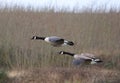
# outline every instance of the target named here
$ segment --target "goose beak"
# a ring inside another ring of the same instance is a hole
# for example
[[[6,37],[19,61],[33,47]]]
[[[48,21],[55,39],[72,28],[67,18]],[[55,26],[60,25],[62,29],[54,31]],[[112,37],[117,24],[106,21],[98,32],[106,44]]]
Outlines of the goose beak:
[[[57,52],[57,54],[61,54],[61,52]]]

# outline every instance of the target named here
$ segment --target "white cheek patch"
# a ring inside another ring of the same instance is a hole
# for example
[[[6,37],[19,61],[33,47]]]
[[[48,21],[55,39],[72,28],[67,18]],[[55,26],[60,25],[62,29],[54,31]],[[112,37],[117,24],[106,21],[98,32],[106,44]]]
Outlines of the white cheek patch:
[[[64,54],[62,51],[61,54]]]
[[[36,37],[35,35],[33,39],[34,39],[35,41]]]

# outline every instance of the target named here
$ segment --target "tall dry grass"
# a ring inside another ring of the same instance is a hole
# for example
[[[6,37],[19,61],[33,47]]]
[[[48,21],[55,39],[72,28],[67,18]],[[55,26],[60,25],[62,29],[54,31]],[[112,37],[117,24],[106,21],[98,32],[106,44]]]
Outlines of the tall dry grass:
[[[11,69],[36,69],[36,68],[40,69],[40,68],[44,70],[43,68],[47,69],[47,68],[51,67],[56,71],[52,73],[54,74],[55,72],[55,78],[53,79],[57,79],[57,82],[59,83],[59,78],[63,80],[68,78],[67,77],[63,75],[69,75],[70,73],[70,77],[68,80],[64,81],[60,81],[60,83],[73,83],[71,82],[78,83],[86,83],[85,80],[72,81],[75,79],[80,79],[77,77],[83,77],[81,76],[85,74],[80,75],[82,72],[82,70],[79,70],[79,74],[77,74],[78,69],[74,72],[72,69],[73,67],[72,62],[72,58],[68,56],[61,56],[57,54],[57,52],[62,50],[74,52],[75,53],[88,52],[96,54],[98,57],[102,58],[104,62],[100,65],[96,66],[102,70],[100,71],[104,71],[104,69],[112,71],[117,71],[117,75],[118,77],[116,77],[117,83],[119,79],[118,70],[119,72],[120,66],[120,51],[119,53],[120,45],[120,36],[119,38],[120,32],[120,22],[119,24],[120,17],[120,13],[113,12],[105,13],[73,13],[67,13],[61,12],[63,13],[45,12],[37,12],[27,11],[27,12],[20,10],[11,11],[7,11],[1,10],[0,13],[0,66],[1,68],[6,70]],[[42,41],[33,41],[29,39],[34,35],[43,36],[49,36],[54,35],[62,37],[66,39],[71,40],[75,42],[75,46],[71,47],[68,46],[64,47],[58,47],[60,48],[53,47],[46,43]],[[116,75],[111,74],[111,73],[104,75],[100,78],[100,76],[105,73],[103,72],[99,72],[93,68],[88,66],[88,70],[84,71],[87,76],[88,81],[89,80],[93,80],[88,83],[92,83],[109,83],[109,78],[112,78],[111,79]],[[61,74],[62,70],[56,72],[60,69],[55,69],[57,67],[61,69],[63,68],[65,72],[69,72],[66,74]],[[49,81],[42,78],[39,78],[38,81]],[[94,76],[93,74],[97,75],[97,81],[95,80],[94,80]],[[71,76],[75,73],[76,77],[77,78],[71,77]],[[70,68],[72,70],[65,70],[66,67]],[[51,70],[48,69],[47,72],[46,76]],[[41,77],[41,74],[37,74]],[[64,77],[58,77],[62,75]],[[90,79],[89,75],[92,75]],[[53,82],[51,83],[57,83],[55,82],[51,81]],[[99,82],[98,81],[99,79],[101,81]],[[110,83],[114,83],[116,82],[112,82]],[[42,70],[39,71],[42,72]],[[87,68],[86,66],[85,69]]]
[[[104,69],[93,67],[89,68],[85,67],[81,67],[79,68],[48,68],[50,69],[45,68],[37,69],[33,69],[28,71],[24,71],[28,73],[27,74],[25,73],[22,75],[18,77],[17,76],[14,78],[18,79],[16,80],[15,81],[13,77],[11,81],[14,83],[119,83],[120,79],[119,75],[120,73],[120,72],[116,71],[117,70],[112,70]],[[15,75],[15,72],[13,72],[9,74]],[[18,72],[19,74],[19,71]]]

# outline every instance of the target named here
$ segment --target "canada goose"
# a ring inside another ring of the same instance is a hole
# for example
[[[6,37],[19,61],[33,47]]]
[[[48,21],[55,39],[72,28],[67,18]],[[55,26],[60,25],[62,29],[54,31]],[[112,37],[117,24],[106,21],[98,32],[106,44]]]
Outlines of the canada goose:
[[[59,54],[66,54],[74,57],[73,64],[78,65],[82,63],[95,64],[103,62],[101,61],[103,60],[98,59],[100,58],[95,58],[93,54],[86,53],[76,54],[63,51],[60,51]]]
[[[62,46],[66,45],[73,46],[75,44],[71,41],[68,41],[62,38],[56,36],[44,37],[33,36],[31,39],[34,40],[43,40],[49,43],[53,46],[57,47],[58,46]]]

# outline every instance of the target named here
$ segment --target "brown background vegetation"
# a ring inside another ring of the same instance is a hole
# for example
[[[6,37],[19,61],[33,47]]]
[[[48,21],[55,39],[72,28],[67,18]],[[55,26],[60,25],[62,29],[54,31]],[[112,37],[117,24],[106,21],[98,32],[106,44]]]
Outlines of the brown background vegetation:
[[[32,75],[29,71],[29,74],[24,78],[26,78],[24,82],[22,81],[23,79],[19,80],[20,82],[27,83],[32,83],[34,82],[27,79],[32,79],[36,83],[49,83],[49,81],[51,81],[51,83],[57,83],[55,82],[61,83],[65,82],[66,83],[86,83],[86,79],[90,81],[89,83],[118,83],[120,79],[119,73],[120,65],[120,36],[119,38],[120,32],[120,13],[113,12],[105,13],[94,13],[90,12],[76,13],[67,13],[63,12],[55,13],[51,11],[52,12],[40,12],[24,11],[20,10],[8,11],[1,10],[0,13],[0,65],[1,69],[5,69],[6,71],[13,70],[24,70],[29,69],[32,73]],[[81,68],[76,67],[72,70],[73,66],[74,67],[71,63],[72,63],[72,58],[68,56],[58,56],[57,52],[62,50],[77,53],[87,52],[92,53],[99,57],[104,61],[102,64],[93,66],[82,66],[83,68],[79,67]],[[53,36],[53,35],[62,37],[66,39],[71,40],[75,42],[75,46],[71,47],[70,46],[55,48],[57,47],[53,47],[46,43],[42,41],[33,41],[29,39],[34,35],[41,36]],[[47,76],[49,74],[54,74],[53,78]],[[45,77],[48,79],[52,79],[54,80],[47,80],[43,77]],[[12,80],[17,83],[18,83],[17,80]],[[94,75],[97,76],[95,81]],[[80,77],[85,79],[79,79],[79,77]],[[45,73],[41,73],[43,72],[47,72],[47,74]],[[75,74],[76,78],[73,78]],[[40,79],[35,79],[38,77]],[[45,75],[45,76],[41,76],[41,75]],[[67,76],[64,75],[69,75]],[[60,80],[65,80],[63,81]]]

